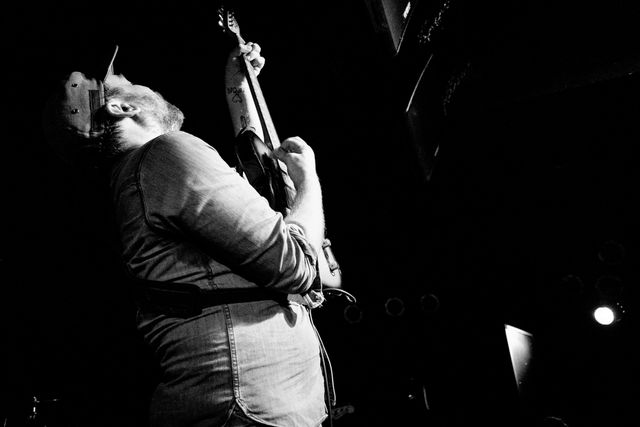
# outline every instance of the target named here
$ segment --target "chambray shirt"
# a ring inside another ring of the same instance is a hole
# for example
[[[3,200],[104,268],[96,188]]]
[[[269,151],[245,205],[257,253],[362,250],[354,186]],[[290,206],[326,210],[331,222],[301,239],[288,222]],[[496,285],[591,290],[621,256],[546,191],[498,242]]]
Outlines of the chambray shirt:
[[[317,274],[315,255],[299,227],[285,223],[281,214],[273,211],[261,196],[205,142],[185,132],[170,132],[122,156],[112,169],[111,185],[126,267],[136,278],[194,284],[203,289],[251,288],[264,287],[290,294],[300,294],[309,290]],[[231,410],[240,408],[249,418],[271,426],[318,426],[326,416],[319,342],[307,308],[295,302],[256,301],[210,307],[194,317],[179,318],[141,307],[138,311],[138,328],[157,357],[162,374],[151,401],[151,422],[153,426],[208,426],[223,425]]]

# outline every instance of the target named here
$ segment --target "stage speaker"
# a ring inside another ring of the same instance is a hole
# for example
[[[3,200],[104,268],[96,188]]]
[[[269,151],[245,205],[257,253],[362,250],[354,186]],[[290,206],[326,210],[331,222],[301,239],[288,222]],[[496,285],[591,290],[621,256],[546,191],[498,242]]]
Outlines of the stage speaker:
[[[375,30],[376,32],[386,34],[389,38],[393,50],[396,54],[399,52],[407,30],[408,25],[419,1],[417,0],[366,0],[366,4]]]
[[[406,123],[409,134],[409,138],[415,151],[416,156],[425,181],[430,181],[434,169],[435,161],[438,152],[441,135],[440,126],[441,114],[435,112],[431,102],[433,88],[427,84],[430,64],[432,58],[429,58],[416,82],[405,110]]]

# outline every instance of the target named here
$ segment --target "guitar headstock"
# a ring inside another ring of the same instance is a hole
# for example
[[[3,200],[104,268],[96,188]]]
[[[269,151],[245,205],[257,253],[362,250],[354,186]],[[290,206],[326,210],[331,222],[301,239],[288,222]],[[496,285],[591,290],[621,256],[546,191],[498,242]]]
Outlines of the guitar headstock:
[[[234,11],[228,8],[221,6],[218,10],[219,24],[227,34],[236,38],[240,41],[242,41],[242,38],[240,34],[240,28],[238,23],[235,17]]]

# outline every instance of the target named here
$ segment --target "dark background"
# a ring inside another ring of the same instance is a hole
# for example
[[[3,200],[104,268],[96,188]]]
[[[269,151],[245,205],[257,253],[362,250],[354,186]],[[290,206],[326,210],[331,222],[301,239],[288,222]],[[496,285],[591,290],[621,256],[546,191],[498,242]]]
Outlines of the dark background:
[[[314,315],[332,360],[339,406],[354,410],[335,420],[335,426],[386,425],[472,426],[481,423],[510,426],[541,425],[545,416],[559,417],[570,426],[635,426],[637,306],[638,258],[637,162],[639,73],[637,25],[640,9],[631,2],[473,2],[417,1],[399,52],[375,12],[381,1],[277,2],[236,2],[237,15],[244,38],[261,43],[267,63],[260,80],[280,137],[300,135],[314,147],[324,191],[328,232],[344,274],[344,288],[359,299],[355,307],[334,299]],[[217,26],[216,2],[172,3],[15,5],[3,15],[6,107],[3,170],[1,409],[10,427],[23,424],[33,395],[45,402],[43,410],[73,426],[142,426],[154,371],[135,331],[128,291],[121,283],[105,206],[91,183],[62,166],[43,143],[39,114],[50,88],[69,71],[91,69],[120,45],[116,70],[134,82],[154,87],[186,113],[185,130],[208,141],[228,156],[231,136],[222,83],[225,43]],[[505,322],[533,334],[532,373],[518,394],[504,337]],[[601,296],[611,296],[627,309],[623,320],[609,327],[597,326],[589,312]],[[412,123],[404,111],[428,58],[432,58],[414,97]]]

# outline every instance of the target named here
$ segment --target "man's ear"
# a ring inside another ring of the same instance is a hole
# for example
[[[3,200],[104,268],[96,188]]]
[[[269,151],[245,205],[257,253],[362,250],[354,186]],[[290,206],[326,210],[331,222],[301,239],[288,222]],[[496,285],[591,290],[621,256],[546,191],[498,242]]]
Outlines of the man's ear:
[[[132,117],[140,113],[141,109],[137,106],[123,101],[119,99],[115,98],[110,100],[106,103],[106,110],[108,114],[114,117],[121,118]]]

